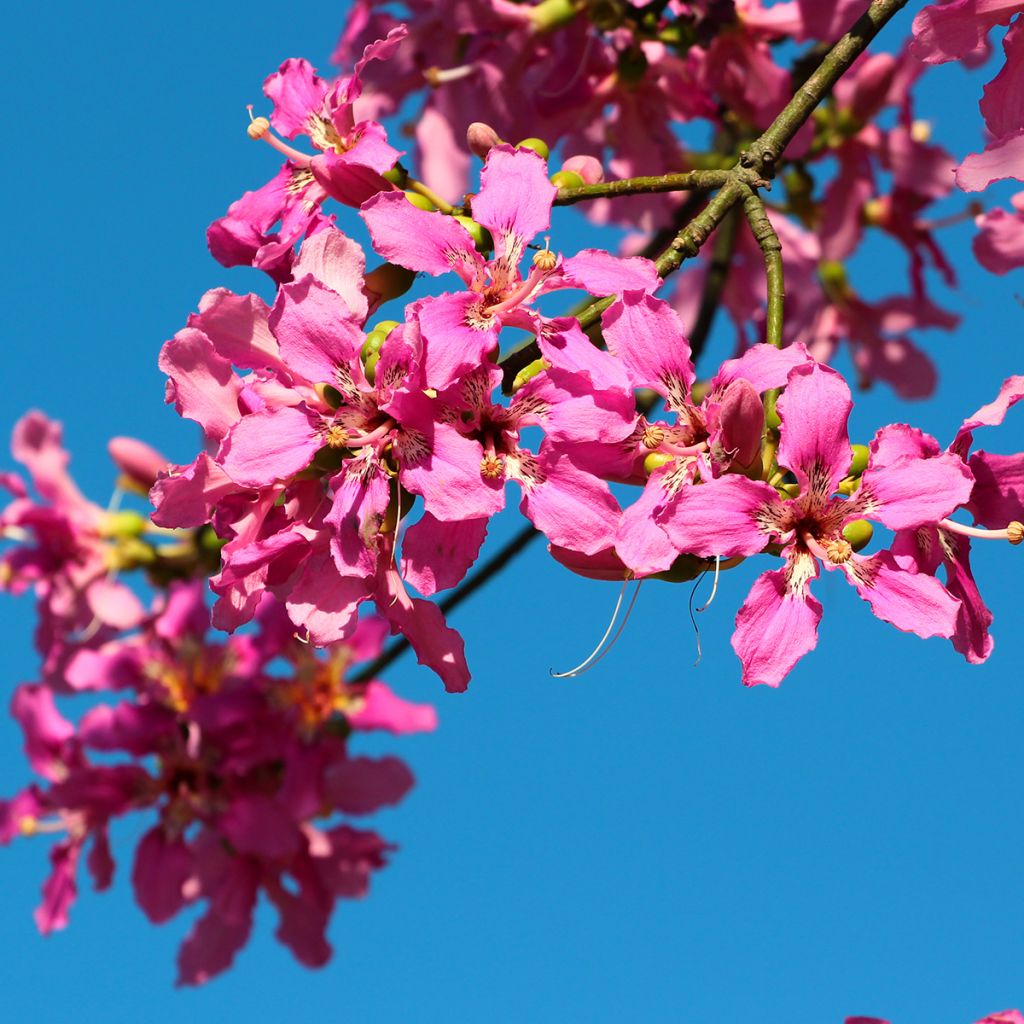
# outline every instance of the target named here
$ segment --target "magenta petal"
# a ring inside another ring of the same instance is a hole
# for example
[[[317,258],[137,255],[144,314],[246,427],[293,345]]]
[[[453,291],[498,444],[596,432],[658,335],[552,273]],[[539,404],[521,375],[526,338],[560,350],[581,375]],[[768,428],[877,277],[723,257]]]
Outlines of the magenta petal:
[[[979,524],[991,529],[1003,529],[1012,521],[1024,522],[1024,453],[1001,455],[984,452],[979,452],[971,456],[969,467],[976,481],[968,507]]]
[[[87,860],[87,868],[93,880],[93,884],[96,891],[103,891],[109,888],[113,881],[115,870],[115,865],[107,827],[103,826],[92,831],[92,843]]]
[[[443,390],[465,373],[482,365],[498,343],[498,325],[490,318],[483,318],[480,314],[484,299],[473,291],[426,298],[419,306],[418,319],[425,345],[424,374],[427,385],[438,390]]]
[[[982,191],[994,182],[1011,178],[1024,181],[1024,127],[1015,133],[1005,136],[989,144],[983,152],[969,155],[956,171],[956,181],[960,188],[968,192]]]
[[[603,332],[610,351],[624,362],[634,386],[650,388],[667,397],[671,407],[678,409],[684,404],[694,379],[694,371],[690,356],[690,347],[675,311],[665,302],[643,292],[633,291],[624,293],[602,316]]]
[[[369,596],[366,581],[357,576],[340,576],[329,552],[325,550],[309,557],[299,579],[290,587],[286,604],[289,616],[298,627],[307,631],[311,642],[318,645],[330,644],[347,638],[355,628],[359,604]]]
[[[906,457],[921,459],[938,457],[941,450],[939,443],[931,436],[916,428],[903,424],[892,424],[879,429],[870,445],[870,464],[873,469],[880,469]]]
[[[407,530],[402,543],[402,576],[424,596],[429,596],[458,584],[475,561],[486,536],[488,519],[480,518],[452,521],[441,521],[425,512],[420,520]]]
[[[247,942],[252,927],[251,906],[248,915],[226,918],[212,907],[198,919],[180,948],[177,960],[178,968],[177,985],[200,985],[229,968],[233,962],[236,954]],[[255,903],[256,889],[253,885],[251,903]]]
[[[516,267],[527,242],[550,226],[551,209],[557,189],[548,178],[546,163],[540,156],[528,149],[514,149],[502,144],[490,149],[481,177],[481,188],[472,201],[473,218],[491,231],[495,244],[495,256]]]
[[[169,377],[166,389],[166,401],[174,404],[179,414],[201,424],[209,441],[220,440],[241,416],[238,406],[238,396],[243,383],[233,372],[231,363],[215,351],[212,344],[205,334],[194,328],[184,328],[163,346],[158,361],[160,369]]]
[[[66,927],[69,921],[69,912],[77,896],[76,872],[78,859],[81,849],[81,841],[63,840],[52,847],[50,853],[51,872],[43,886],[43,900],[34,913],[34,919],[39,930],[44,936]]]
[[[16,689],[11,701],[11,715],[19,724],[24,735],[25,753],[32,768],[42,777],[53,781],[62,778],[66,773],[64,759],[67,755],[66,747],[75,735],[74,726],[59,713],[50,690],[38,684],[23,684]]]
[[[712,451],[745,469],[760,464],[762,437],[764,429],[764,411],[760,395],[752,384],[741,378],[728,385],[722,395],[718,411],[718,428]]]
[[[763,550],[770,536],[759,523],[763,510],[776,508],[781,504],[775,489],[761,481],[753,481],[741,476],[727,475],[701,484],[682,487],[673,498],[655,517],[679,552],[704,557],[728,557],[753,555]]]
[[[244,486],[262,487],[287,478],[307,467],[315,454],[323,445],[323,438],[317,434],[306,411],[296,407],[280,407],[268,412],[259,412],[241,419],[231,432],[226,442],[221,461],[224,469],[235,482]]]
[[[849,468],[852,458],[847,425],[852,406],[850,390],[842,376],[830,368],[815,363],[798,366],[790,374],[786,388],[777,405],[781,422],[778,462],[796,474],[802,492],[811,492],[821,499],[833,493]]]
[[[270,330],[268,322],[269,310],[264,301],[254,294],[236,295],[223,287],[207,291],[200,301],[199,312],[189,317],[187,326],[202,331],[209,339],[217,353],[236,367],[247,369],[277,368],[281,365],[277,342]]]
[[[748,349],[741,357],[724,362],[712,380],[712,388],[726,385],[738,379],[746,379],[759,393],[785,385],[789,372],[799,365],[810,364],[813,359],[802,344],[794,344],[782,349],[766,344],[757,344]]]
[[[952,557],[945,559],[947,578],[946,590],[955,598],[960,599],[961,605],[957,616],[956,631],[952,639],[953,647],[972,664],[980,664],[987,660],[995,645],[989,631],[994,616],[985,605],[970,568],[970,542],[967,537],[950,535],[944,538],[953,552]],[[933,538],[938,544],[938,535]]]
[[[616,257],[602,250],[587,249],[562,262],[560,269],[566,286],[580,288],[599,296],[616,295],[626,291],[638,290],[652,292],[659,288],[662,282],[654,262],[641,257]]]
[[[677,557],[679,552],[664,530],[655,520],[655,512],[670,500],[664,486],[665,477],[672,471],[673,465],[658,468],[650,477],[640,498],[624,510],[615,538],[615,552],[636,576],[644,576],[669,569]]]
[[[454,270],[468,281],[482,275],[483,261],[466,229],[454,219],[437,212],[427,212],[414,207],[405,197],[404,192],[379,194],[362,206],[361,213],[369,229],[375,250],[388,261],[413,270],[438,275]]]
[[[979,231],[972,244],[974,255],[982,266],[994,273],[1001,275],[1024,265],[1024,212],[1011,213],[1005,210],[997,208],[987,211],[975,219]]]
[[[787,569],[763,573],[755,582],[736,618],[736,629],[732,638],[732,646],[743,664],[743,684],[749,686],[760,685],[778,686],[799,660],[816,647],[818,626],[822,615],[822,605],[805,589],[791,593],[787,588]]]
[[[397,804],[413,786],[414,780],[412,773],[402,760],[392,756],[387,756],[379,759],[364,757],[349,758],[331,766],[325,776],[327,798],[333,807],[347,814],[360,815],[373,813],[383,807]]]
[[[345,713],[353,728],[360,730],[381,729],[397,735],[408,734],[435,730],[437,723],[437,713],[433,706],[426,704],[419,704],[404,700],[393,693],[389,687],[375,680],[367,685],[360,710]]]
[[[937,579],[930,575],[901,568],[889,551],[881,551],[869,557],[855,556],[845,567],[849,578],[862,598],[869,603],[875,616],[906,632],[912,632],[922,637],[952,637],[956,631],[960,601],[950,595]]]
[[[315,897],[318,901],[313,904],[305,893],[296,895],[285,889],[274,879],[266,883],[267,894],[279,912],[279,923],[274,936],[292,952],[298,962],[309,968],[323,967],[331,958],[332,949],[326,937],[326,929],[330,921],[331,901],[325,898],[317,891]]]
[[[964,455],[971,445],[973,431],[982,426],[994,426],[1002,423],[1009,409],[1024,398],[1024,376],[1016,375],[1004,380],[997,397],[964,420],[951,447]]]
[[[857,498],[871,517],[894,530],[908,529],[937,522],[968,501],[973,485],[972,475],[959,456],[947,452],[930,458],[903,457],[890,464],[876,468],[872,465],[864,472]]]
[[[538,459],[539,480],[523,480],[522,511],[553,544],[589,555],[610,547],[614,544],[622,509],[604,481],[578,468],[568,456],[552,448],[545,448]]]
[[[165,922],[175,916],[187,903],[182,889],[192,873],[193,860],[191,852],[181,838],[170,839],[162,826],[158,825],[150,829],[140,841],[136,849],[132,875],[132,883],[136,901],[151,922],[157,924]]]
[[[237,486],[216,462],[203,451],[193,464],[171,475],[162,477],[154,484],[150,497],[156,509],[152,517],[157,526],[172,528],[198,527],[208,522],[212,509],[222,497],[237,490]]]
[[[295,281],[310,275],[342,298],[356,320],[361,324],[368,314],[368,300],[362,286],[365,270],[365,255],[359,244],[334,227],[328,227],[303,241],[293,271]]]
[[[270,859],[290,856],[299,849],[301,834],[287,807],[277,800],[267,796],[252,794],[233,798],[227,809],[219,818],[218,827],[237,852]]]
[[[274,128],[289,138],[310,133],[310,116],[320,113],[328,87],[327,83],[317,75],[311,64],[303,59],[290,58],[282,63],[278,71],[272,74],[265,80],[263,88],[265,95],[275,103],[271,119]]]

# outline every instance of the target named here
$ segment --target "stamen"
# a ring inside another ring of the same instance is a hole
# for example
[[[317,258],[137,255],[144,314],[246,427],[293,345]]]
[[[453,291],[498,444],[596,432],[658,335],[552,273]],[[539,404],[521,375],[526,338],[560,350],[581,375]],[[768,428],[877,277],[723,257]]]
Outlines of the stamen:
[[[697,613],[703,613],[709,608],[715,599],[717,592],[720,577],[721,559],[721,555],[715,555],[715,572],[711,594],[705,604],[701,607],[696,609]]]
[[[504,469],[504,461],[502,457],[492,452],[484,455],[481,461],[480,468],[481,475],[488,479],[495,479],[503,475]]]
[[[545,236],[545,248],[535,254],[532,261],[532,265],[545,272],[549,272],[555,269],[557,262],[557,255],[550,250],[550,236]]]
[[[483,311],[486,316],[493,316],[515,308],[528,298],[539,287],[550,272],[538,266],[534,266],[525,280],[509,295],[503,301],[488,307]]]
[[[939,520],[938,527],[952,533],[983,540],[1004,540],[1015,546],[1021,544],[1024,539],[1024,524],[1018,521],[1011,521],[1005,529],[999,530],[990,530],[983,528],[964,525],[949,519]]]
[[[297,150],[275,136],[271,130],[269,120],[262,117],[254,118],[252,114],[252,105],[248,104],[247,108],[250,118],[250,123],[247,128],[247,133],[251,139],[264,141],[301,167],[309,167],[312,157]]]
[[[460,80],[470,76],[476,72],[477,67],[474,63],[447,69],[443,69],[433,66],[423,71],[424,79],[432,88],[436,88],[444,84]]]
[[[604,646],[616,623],[630,580],[625,580],[619,594],[611,620],[604,634],[592,653],[576,667],[568,671],[559,673],[549,670],[551,676],[558,679],[578,677],[594,666],[610,651],[624,631],[638,596],[643,580],[638,581],[622,621],[617,632],[608,644]]]
[[[853,554],[853,549],[851,544],[843,537],[835,537],[827,541],[823,548],[829,561],[837,565],[842,565],[849,561]]]
[[[653,450],[659,448],[666,438],[666,432],[662,427],[653,425],[648,425],[644,430],[641,440],[642,445],[649,450]]]

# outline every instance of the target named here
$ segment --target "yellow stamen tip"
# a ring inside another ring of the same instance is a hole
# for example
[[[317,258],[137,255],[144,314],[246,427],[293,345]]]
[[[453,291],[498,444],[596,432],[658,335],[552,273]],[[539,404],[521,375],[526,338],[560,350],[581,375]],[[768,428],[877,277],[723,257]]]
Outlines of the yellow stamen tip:
[[[1020,545],[1024,539],[1024,525],[1019,521],[1013,521],[1007,525],[1007,535],[1009,542],[1013,545]]]
[[[502,457],[496,455],[486,454],[481,461],[480,470],[482,476],[488,479],[496,479],[502,475],[504,468]]]
[[[830,561],[834,564],[840,565],[846,563],[853,556],[853,549],[851,544],[844,538],[834,538],[825,545],[825,551]]]
[[[38,825],[37,819],[30,815],[20,819],[18,827],[22,836],[30,836],[36,833]]]

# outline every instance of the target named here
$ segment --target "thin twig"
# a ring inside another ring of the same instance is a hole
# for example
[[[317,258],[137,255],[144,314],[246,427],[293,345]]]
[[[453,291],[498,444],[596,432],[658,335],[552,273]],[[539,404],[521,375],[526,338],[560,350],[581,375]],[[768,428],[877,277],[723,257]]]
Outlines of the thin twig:
[[[728,170],[697,170],[653,176],[641,176],[573,187],[560,188],[554,200],[555,205],[572,205],[580,201],[629,195],[652,194],[681,191],[709,191],[723,186],[729,174]]]

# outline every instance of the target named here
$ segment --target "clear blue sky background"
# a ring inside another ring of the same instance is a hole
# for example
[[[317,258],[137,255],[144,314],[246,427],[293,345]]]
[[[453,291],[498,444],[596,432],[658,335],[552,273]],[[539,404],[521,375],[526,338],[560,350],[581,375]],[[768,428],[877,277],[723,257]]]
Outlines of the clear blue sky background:
[[[1024,822],[1020,814],[1024,551],[991,545],[975,562],[996,619],[997,649],[986,668],[969,668],[944,641],[921,642],[876,622],[835,574],[817,584],[826,609],[820,646],[778,690],[744,691],[728,640],[733,616],[758,566],[729,573],[702,624],[703,660],[697,668],[685,587],[647,586],[624,639],[598,669],[577,682],[552,681],[547,670],[575,664],[605,628],[615,587],[579,580],[552,564],[539,546],[456,614],[476,675],[466,696],[445,696],[431,676],[404,658],[390,676],[400,690],[440,706],[439,733],[389,745],[411,761],[420,785],[378,825],[402,847],[365,902],[342,906],[331,932],[336,959],[322,972],[301,970],[272,939],[273,916],[261,907],[255,936],[230,974],[199,991],[173,991],[173,956],[188,922],[151,927],[131,902],[125,828],[114,892],[81,897],[68,932],[41,940],[30,918],[46,868],[46,840],[26,840],[0,852],[0,970],[5,1018],[69,1022],[268,1020],[749,1021],[759,1024],[831,1024],[852,1013],[885,1015],[898,1024],[955,1024],[1024,1001]],[[22,410],[37,406],[62,419],[82,488],[102,502],[112,482],[104,445],[110,434],[132,433],[156,443],[177,461],[191,459],[195,434],[166,407],[155,355],[209,286],[255,287],[254,275],[221,269],[205,252],[204,226],[238,195],[273,172],[275,156],[245,140],[245,102],[260,102],[262,78],[290,55],[325,64],[345,9],[342,3],[207,3],[14,6],[6,17],[4,349],[0,431],[5,437]],[[881,423],[912,417],[946,442],[964,415],[992,397],[1005,375],[1021,371],[1022,276],[994,279],[967,264],[955,306],[966,318],[959,334],[925,339],[944,371],[936,398],[908,409],[879,387],[858,405],[855,426],[862,441]],[[940,137],[962,153],[979,145],[976,104],[983,78],[942,68],[922,96]],[[3,692],[34,676],[30,603],[2,599]],[[876,295],[901,282],[902,255],[880,246],[861,262],[855,283]],[[0,722],[1,789],[12,793],[26,780],[17,730]],[[568,251],[579,246],[573,216],[563,210],[552,244]],[[1020,415],[984,446],[1007,452],[1022,441]],[[951,251],[963,254],[972,232],[965,226],[943,236]],[[511,514],[495,528],[495,540],[519,526]]]

